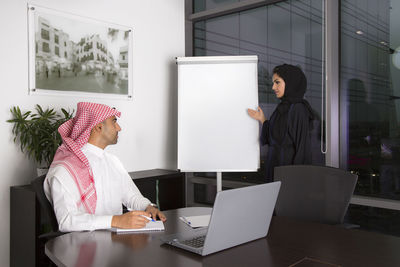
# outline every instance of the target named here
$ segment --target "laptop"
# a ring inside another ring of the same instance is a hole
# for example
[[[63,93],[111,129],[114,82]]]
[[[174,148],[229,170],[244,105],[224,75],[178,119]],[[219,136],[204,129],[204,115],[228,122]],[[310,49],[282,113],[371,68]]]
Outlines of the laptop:
[[[251,186],[223,191],[217,193],[209,224],[208,227],[162,237],[161,241],[167,244],[204,256],[254,240],[265,237],[267,235],[271,219],[279,191],[281,182],[273,182],[264,184]]]

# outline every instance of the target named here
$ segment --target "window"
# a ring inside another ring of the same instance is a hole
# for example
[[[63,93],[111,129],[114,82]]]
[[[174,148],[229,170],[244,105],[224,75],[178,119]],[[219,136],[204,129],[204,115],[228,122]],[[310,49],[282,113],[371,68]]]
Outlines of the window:
[[[235,3],[240,1],[238,0],[194,0],[193,3],[193,9],[194,13],[203,11],[211,9],[225,5]]]
[[[57,46],[55,46],[55,53],[58,57],[59,55],[59,47]]]
[[[67,58],[67,52],[64,52],[64,57]]]
[[[290,0],[271,5],[267,5],[213,18],[195,22],[193,28],[193,56],[202,56],[245,55],[258,55],[259,61],[258,67],[259,97],[259,104],[268,118],[279,101],[272,92],[272,70],[274,66],[286,63],[300,66],[307,76],[308,86],[306,97],[319,117],[321,117],[321,107],[324,69],[323,44],[323,0],[306,1]],[[264,180],[264,165],[268,147],[266,146],[261,148],[261,168],[258,173],[223,173],[223,179],[236,179],[253,182],[260,182]],[[312,139],[313,156],[313,164],[325,164],[325,158],[321,150],[321,126],[318,121],[314,128]],[[199,1],[194,1],[194,10],[198,8]],[[208,5],[217,1],[202,1]],[[218,3],[224,2],[238,2],[236,1],[218,1]]]
[[[49,45],[49,43],[45,42],[43,42],[42,45],[42,51],[48,53],[50,52]]]
[[[59,44],[59,36],[55,34],[54,37],[56,45],[57,44]]]
[[[49,35],[49,31],[44,29],[41,29],[41,38],[45,40],[50,40]]]
[[[199,13],[193,19],[193,55],[223,55],[253,53],[259,55],[259,104],[270,106],[272,111],[275,99],[269,90],[271,85],[268,79],[272,66],[283,60],[293,64],[300,63],[306,73],[309,84],[307,98],[320,116],[321,108],[317,107],[322,97],[320,90],[323,85],[324,70],[323,43],[322,39],[324,22],[323,5],[327,5],[327,25],[329,29],[326,36],[334,38],[326,46],[329,52],[328,57],[339,58],[339,66],[330,60],[326,62],[333,77],[328,85],[335,85],[330,92],[332,113],[337,114],[335,106],[339,107],[339,123],[327,119],[332,130],[329,141],[331,146],[339,144],[339,154],[329,152],[326,162],[336,166],[337,159],[341,160],[339,167],[358,174],[359,178],[353,199],[347,215],[348,221],[359,225],[365,229],[400,235],[399,225],[400,219],[400,53],[400,33],[398,29],[400,14],[400,0],[351,0],[333,1],[311,0],[289,0],[246,10],[246,2],[253,3],[257,1],[243,0],[192,0],[193,13],[205,11],[208,18],[201,20]],[[194,173],[189,175],[188,183],[194,183],[194,202],[212,204],[216,192],[215,187],[204,181],[207,177],[214,183],[216,173]],[[242,6],[238,12],[224,12],[223,7],[230,6],[233,10],[236,2],[243,2]],[[243,174],[242,179],[250,180],[254,179]],[[340,53],[334,49],[338,40]],[[339,102],[337,102],[335,92],[338,87]],[[214,8],[218,8],[216,15],[212,14]],[[331,25],[337,18],[338,25]],[[217,14],[221,9],[224,16]],[[329,7],[339,5],[339,9]],[[324,161],[322,154],[318,159]],[[336,128],[340,134],[336,136]]]
[[[400,44],[400,34],[393,26],[398,25],[397,18],[400,14],[400,7],[392,3],[397,1],[383,0],[363,1],[347,0],[341,2],[341,58],[340,75],[341,93],[340,97],[341,105],[340,116],[342,132],[341,141],[341,148],[342,154],[341,163],[342,167],[358,174],[359,178],[356,194],[394,199],[400,199],[400,130],[399,126],[400,118],[400,86],[400,70],[398,48]]]

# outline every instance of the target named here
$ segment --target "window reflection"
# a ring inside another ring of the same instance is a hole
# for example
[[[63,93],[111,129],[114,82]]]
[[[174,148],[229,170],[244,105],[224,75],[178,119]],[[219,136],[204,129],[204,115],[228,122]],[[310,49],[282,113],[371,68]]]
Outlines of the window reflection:
[[[341,82],[341,149],[342,153],[341,166],[359,175],[359,179],[356,189],[356,194],[396,199],[400,199],[400,160],[399,110],[400,82],[400,72],[393,60],[396,56],[396,47],[400,46],[400,33],[396,28],[398,24],[399,1],[378,0],[364,1],[347,0],[341,2],[341,66],[340,70]]]

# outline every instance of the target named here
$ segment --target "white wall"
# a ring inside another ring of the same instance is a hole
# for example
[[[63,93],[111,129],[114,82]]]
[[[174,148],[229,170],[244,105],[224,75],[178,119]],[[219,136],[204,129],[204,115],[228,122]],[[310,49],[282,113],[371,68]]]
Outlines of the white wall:
[[[134,45],[133,80],[134,100],[130,101],[99,98],[89,98],[46,96],[28,96],[28,90],[27,1],[23,0],[1,0],[0,5],[0,92],[0,143],[1,153],[0,168],[1,172],[0,189],[0,266],[9,266],[9,198],[10,186],[28,184],[35,175],[35,165],[23,155],[12,141],[11,131],[12,125],[5,121],[10,118],[9,108],[17,104],[23,110],[32,109],[36,103],[45,106],[75,108],[78,101],[87,101],[103,103],[117,107],[123,113],[120,122],[122,129],[118,144],[109,149],[121,159],[128,171],[158,168],[176,168],[176,68],[174,57],[184,55],[184,0],[148,0],[144,1],[120,0],[107,1],[103,0],[37,0],[30,3],[75,14],[132,27],[134,31]]]

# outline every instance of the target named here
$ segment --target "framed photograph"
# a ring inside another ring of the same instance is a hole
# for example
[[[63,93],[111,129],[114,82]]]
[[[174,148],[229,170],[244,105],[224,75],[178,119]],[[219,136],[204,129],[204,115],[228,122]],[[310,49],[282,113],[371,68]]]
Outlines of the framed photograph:
[[[105,97],[131,99],[133,95],[132,88],[132,48],[133,32],[132,28],[83,17],[46,8],[28,4],[29,64],[29,94],[38,94]]]

